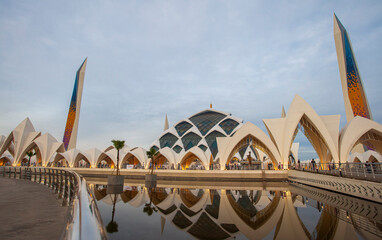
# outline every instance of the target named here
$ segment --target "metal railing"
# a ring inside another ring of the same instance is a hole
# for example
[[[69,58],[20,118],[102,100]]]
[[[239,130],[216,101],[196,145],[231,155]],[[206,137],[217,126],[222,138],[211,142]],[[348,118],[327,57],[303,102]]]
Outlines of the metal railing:
[[[54,168],[38,168],[0,166],[0,176],[18,179],[30,180],[47,186],[53,190],[57,195],[58,199],[62,199],[62,205],[70,207],[69,208],[66,227],[61,239],[79,240],[82,239],[107,239],[100,214],[93,194],[87,184],[85,179],[73,171]]]
[[[358,179],[378,182],[382,182],[382,163],[351,163],[345,162],[347,163],[334,163],[324,164],[302,163],[291,168],[291,169],[312,172],[342,177]]]

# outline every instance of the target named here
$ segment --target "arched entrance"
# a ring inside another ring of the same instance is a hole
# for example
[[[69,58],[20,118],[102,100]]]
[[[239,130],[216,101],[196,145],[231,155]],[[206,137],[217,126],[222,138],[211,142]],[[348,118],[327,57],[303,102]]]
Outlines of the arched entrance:
[[[199,158],[198,156],[197,156],[193,153],[187,153],[183,158],[180,163],[182,171],[183,170],[204,170],[205,168],[204,164],[202,162]]]
[[[379,161],[372,155],[371,155],[368,161],[371,163],[379,163]]]
[[[163,154],[159,153],[157,157],[156,155],[155,161],[155,165],[154,168],[157,169],[169,169],[174,167],[170,162]],[[151,165],[151,162],[150,163]]]
[[[96,165],[98,169],[99,168],[114,168],[115,166],[115,165],[113,161],[110,157],[105,154],[104,154],[102,155],[101,155],[99,160],[98,160]]]
[[[298,134],[303,134],[299,136],[303,138],[305,137],[309,142],[313,148],[316,154],[315,154],[307,158],[317,158],[321,161],[315,163],[324,168],[327,168],[327,164],[333,160],[333,155],[330,149],[326,140],[322,135],[322,134],[315,125],[306,114],[303,114],[298,123],[290,143],[291,149],[290,147],[288,158],[288,168],[295,167],[298,160],[294,156],[291,148],[297,136],[298,140]]]
[[[132,168],[136,169],[138,168],[142,168],[142,164],[141,163],[137,157],[130,153],[128,153],[122,160],[121,164],[121,168]]]
[[[260,159],[256,158],[256,152],[255,149],[259,149],[267,155],[268,155],[272,162],[272,166],[271,167],[272,169],[276,169],[278,168],[278,164],[275,157],[270,150],[265,144],[255,137],[250,134],[248,135],[238,142],[232,150],[227,160],[225,169],[226,169],[230,162],[238,152],[243,151],[243,149],[248,149],[246,148],[250,147],[255,150],[251,150],[255,153],[254,155],[246,156],[244,156],[247,165],[250,166],[250,169],[254,169],[253,165],[255,162],[254,160],[259,161],[257,162],[261,163],[262,159]],[[257,168],[261,168],[261,164],[259,164]]]
[[[90,161],[85,157],[83,156],[81,157],[77,160],[75,161],[74,166],[76,168],[90,168],[91,166]]]
[[[40,150],[37,145],[33,142],[23,151],[24,156],[21,160],[21,161],[15,164],[18,166],[28,166],[29,162],[29,160],[30,159],[30,166],[42,166],[42,159]],[[28,152],[29,153],[34,153],[36,154],[31,157],[30,157],[29,159]]]
[[[379,132],[372,130],[369,131],[362,135],[354,145],[355,146],[358,144],[363,144],[364,146],[364,148],[373,150],[377,152],[382,155],[382,136]]]
[[[61,158],[56,159],[58,158],[56,158],[51,164],[52,167],[69,167],[69,165],[68,161],[64,158],[63,157]]]
[[[12,165],[11,160],[7,157],[3,157],[1,158],[0,159],[0,166],[10,166]]]

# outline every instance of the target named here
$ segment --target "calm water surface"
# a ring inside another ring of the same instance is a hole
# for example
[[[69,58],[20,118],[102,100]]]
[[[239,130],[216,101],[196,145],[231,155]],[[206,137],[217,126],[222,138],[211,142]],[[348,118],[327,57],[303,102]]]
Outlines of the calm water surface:
[[[147,188],[142,184],[125,184],[123,194],[107,194],[107,186],[95,183],[91,184],[94,190],[98,205],[109,239],[245,239],[382,239],[382,211],[381,204],[371,202],[306,186],[283,183],[273,183],[269,186],[259,183],[246,187],[219,186],[214,187],[178,186],[158,183],[158,188]]]

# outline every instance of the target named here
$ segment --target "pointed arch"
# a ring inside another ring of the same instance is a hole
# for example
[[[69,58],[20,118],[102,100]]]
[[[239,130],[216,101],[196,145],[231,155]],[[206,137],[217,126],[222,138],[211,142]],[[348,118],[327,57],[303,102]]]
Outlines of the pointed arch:
[[[288,158],[293,142],[298,130],[301,130],[311,143],[315,149],[322,163],[329,162],[333,158],[335,162],[339,162],[338,145],[338,132],[340,119],[340,115],[320,116],[314,110],[303,98],[298,95],[296,95],[293,100],[286,116],[279,119],[262,119],[272,140],[276,145],[280,153],[280,156],[285,167],[288,162]]]
[[[275,145],[267,135],[259,128],[255,125],[249,122],[247,122],[240,128],[236,131],[235,135],[231,137],[221,138],[217,138],[217,141],[219,150],[219,154],[220,166],[223,171],[226,165],[238,151],[240,149],[246,146],[252,145],[268,155],[273,163],[274,167],[278,166],[278,164],[281,160],[280,155]]]
[[[382,125],[372,120],[364,118],[360,116],[356,116],[341,130],[339,142],[340,142],[340,158],[341,162],[345,162],[354,146],[358,144],[362,144],[369,145],[374,148],[374,150],[380,154],[382,154]]]
[[[209,163],[208,158],[203,151],[203,150],[196,146],[194,146],[183,154],[182,154],[179,162],[182,168],[183,169],[187,168],[193,162],[196,160],[199,160],[202,164],[205,169],[208,169]]]
[[[68,161],[62,153],[57,153],[55,157],[54,156],[54,160],[51,162],[51,166],[64,167],[70,167],[69,161]]]
[[[81,166],[79,165],[81,160],[83,160],[87,163],[86,164],[85,166],[90,168],[91,166],[91,162],[88,157],[87,157],[85,153],[80,153],[82,152],[78,153],[74,160],[72,166],[70,167],[74,167],[77,168]]]
[[[97,168],[101,168],[105,167],[110,168],[114,168],[115,166],[114,156],[108,151],[109,152],[104,152],[100,154],[97,160],[95,165]],[[105,164],[107,165],[104,165]]]
[[[0,166],[8,166],[12,165],[13,159],[8,156],[4,155],[0,157]]]
[[[122,159],[120,162],[120,168],[122,168],[123,164],[127,162],[129,165],[133,165],[135,166],[139,165],[143,165],[143,161],[142,163],[139,158],[133,153],[135,152],[128,152]]]
[[[14,146],[14,155],[13,153],[14,160],[13,165],[15,166],[20,164],[24,157],[27,151],[30,151],[32,145],[34,140],[41,135],[41,132],[36,132],[34,127],[32,123],[29,118],[26,118],[13,130],[4,141],[0,149],[0,156],[8,149],[10,149],[13,142]]]

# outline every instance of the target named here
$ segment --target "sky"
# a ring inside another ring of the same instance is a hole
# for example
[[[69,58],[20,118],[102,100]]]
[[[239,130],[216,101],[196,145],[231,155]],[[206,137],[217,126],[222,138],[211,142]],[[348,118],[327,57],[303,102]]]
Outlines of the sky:
[[[76,73],[84,59],[88,57],[81,108],[77,146],[81,151],[95,147],[103,150],[110,145],[112,139],[125,140],[130,147],[139,146],[147,148],[163,131],[165,115],[168,115],[170,126],[198,112],[208,108],[211,102],[214,109],[226,112],[253,123],[266,131],[261,119],[280,118],[282,105],[287,111],[296,93],[301,96],[321,115],[341,114],[340,128],[347,124],[333,35],[333,15],[334,11],[348,32],[374,120],[382,124],[382,114],[379,110],[382,102],[381,66],[382,58],[382,1],[219,1],[34,1],[24,0],[16,1],[0,0],[0,135],[7,135],[26,117],[30,118],[37,131],[48,132],[58,140],[62,140]],[[300,144],[300,156],[304,160],[315,155],[313,148],[303,135],[299,134],[296,139]]]

